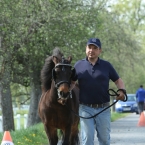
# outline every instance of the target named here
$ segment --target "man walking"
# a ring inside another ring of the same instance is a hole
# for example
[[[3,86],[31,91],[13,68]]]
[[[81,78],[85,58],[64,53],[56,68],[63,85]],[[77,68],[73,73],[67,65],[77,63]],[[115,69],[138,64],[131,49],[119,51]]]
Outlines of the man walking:
[[[120,100],[124,100],[125,98],[125,93],[126,93],[124,84],[122,79],[121,79],[116,71],[110,62],[107,61],[100,58],[99,56],[102,51],[101,42],[98,38],[92,38],[88,40],[85,51],[87,56],[83,59],[76,62],[75,67],[76,74],[75,77],[71,80],[75,81],[78,80],[79,87],[80,91],[79,98],[80,104],[79,108],[79,112],[80,116],[87,117],[93,116],[103,110],[104,108],[109,106],[110,101],[110,97],[108,93],[109,85],[109,81],[112,80],[115,84],[119,90],[118,94],[120,95],[115,99]],[[81,134],[82,145],[94,145],[94,138],[95,130],[97,131],[97,135],[99,143],[99,145],[110,145],[110,109],[107,109],[96,117],[89,119],[84,119],[80,118],[80,122]]]
[[[138,104],[138,109],[140,115],[144,110],[144,106],[145,96],[145,90],[143,89],[143,85],[140,85],[140,87],[136,92],[136,96]]]

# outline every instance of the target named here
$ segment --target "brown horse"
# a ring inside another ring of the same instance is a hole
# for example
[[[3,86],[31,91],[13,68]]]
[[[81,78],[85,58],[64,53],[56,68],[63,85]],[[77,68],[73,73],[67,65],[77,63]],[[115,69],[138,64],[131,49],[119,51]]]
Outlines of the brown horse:
[[[51,56],[46,59],[45,63],[41,72],[42,91],[42,95],[39,104],[39,115],[44,125],[44,126],[50,145],[57,145],[58,141],[57,129],[58,130],[59,128],[62,132],[62,145],[79,145],[79,141],[78,132],[79,117],[75,116],[73,112],[71,110],[76,111],[74,112],[78,114],[79,103],[78,98],[78,91],[76,87],[75,86],[72,90],[71,85],[72,66],[70,65],[71,61],[71,57],[67,58],[69,59],[64,59],[62,54],[59,49],[54,49],[53,52],[52,56]]]

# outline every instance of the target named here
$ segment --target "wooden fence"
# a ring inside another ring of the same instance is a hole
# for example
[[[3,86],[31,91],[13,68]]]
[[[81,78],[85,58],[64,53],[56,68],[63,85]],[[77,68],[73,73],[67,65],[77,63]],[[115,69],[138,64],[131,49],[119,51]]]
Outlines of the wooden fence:
[[[15,128],[17,130],[19,130],[23,128],[25,129],[27,125],[27,122],[28,114],[23,114],[25,115],[16,114],[18,115],[14,116]],[[3,125],[2,127],[3,123],[2,120],[3,122],[2,117],[1,115],[0,117],[0,132],[3,132]]]

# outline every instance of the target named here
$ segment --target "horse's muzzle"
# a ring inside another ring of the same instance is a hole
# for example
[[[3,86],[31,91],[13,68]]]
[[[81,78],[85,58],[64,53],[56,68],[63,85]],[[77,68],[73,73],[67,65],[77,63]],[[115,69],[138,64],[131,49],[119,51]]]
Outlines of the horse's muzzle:
[[[68,98],[58,98],[58,103],[61,103],[59,104],[65,105],[67,101]]]

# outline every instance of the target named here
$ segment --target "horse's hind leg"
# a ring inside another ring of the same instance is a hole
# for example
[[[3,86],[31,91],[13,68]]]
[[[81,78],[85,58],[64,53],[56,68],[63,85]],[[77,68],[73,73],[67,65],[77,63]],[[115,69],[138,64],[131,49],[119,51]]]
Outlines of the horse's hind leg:
[[[70,143],[71,141],[70,145],[80,145],[79,139],[79,135],[76,133],[72,134],[71,136]]]
[[[69,145],[80,145],[79,138],[79,134],[78,125],[77,124],[73,126],[72,127],[70,140],[71,144]]]
[[[70,129],[67,128],[64,132],[63,130],[64,139],[62,145],[80,145],[79,141],[78,130],[78,126],[76,125],[72,127],[71,128],[71,132]]]
[[[70,135],[71,131],[69,126],[68,128],[67,128],[64,130],[62,130],[63,134],[63,140],[62,145],[70,145]]]
[[[57,129],[46,126],[45,125],[45,130],[49,141],[49,145],[57,145],[58,142]]]

